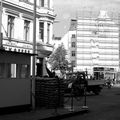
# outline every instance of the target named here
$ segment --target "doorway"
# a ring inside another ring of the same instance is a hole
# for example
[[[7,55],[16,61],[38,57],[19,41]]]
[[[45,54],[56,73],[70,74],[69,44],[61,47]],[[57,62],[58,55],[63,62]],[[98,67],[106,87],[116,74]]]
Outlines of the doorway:
[[[44,76],[43,75],[43,58],[38,58],[38,63],[36,64],[37,66],[37,74],[36,75],[40,77]]]

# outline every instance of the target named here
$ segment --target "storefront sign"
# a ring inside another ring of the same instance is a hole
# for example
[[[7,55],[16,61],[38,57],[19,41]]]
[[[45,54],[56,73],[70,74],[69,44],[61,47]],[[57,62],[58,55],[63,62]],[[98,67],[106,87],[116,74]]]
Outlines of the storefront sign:
[[[13,50],[17,49],[15,50],[19,49],[18,52],[23,51],[21,52],[28,51],[31,53],[32,53],[33,47],[31,44],[23,43],[15,41],[11,41],[5,40],[3,42],[3,46],[7,48],[7,49],[11,49],[11,51],[15,51]]]
[[[5,40],[7,41],[3,41],[3,44],[6,45],[10,46],[13,47],[11,46],[19,47],[27,49],[33,49],[33,46],[30,44],[17,42],[10,41],[12,42]]]

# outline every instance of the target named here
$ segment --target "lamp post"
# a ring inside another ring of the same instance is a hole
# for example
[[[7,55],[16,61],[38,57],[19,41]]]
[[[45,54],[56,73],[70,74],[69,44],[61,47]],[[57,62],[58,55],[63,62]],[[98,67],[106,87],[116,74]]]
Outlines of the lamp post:
[[[33,23],[33,53],[34,55],[33,54],[32,68],[32,109],[35,110],[35,60],[36,46],[36,0],[34,0],[34,9],[33,18],[34,16]]]
[[[3,47],[2,42],[2,35],[1,31],[2,25],[2,9],[3,5],[2,4],[2,0],[0,2],[1,2],[0,9],[0,48],[2,48]]]

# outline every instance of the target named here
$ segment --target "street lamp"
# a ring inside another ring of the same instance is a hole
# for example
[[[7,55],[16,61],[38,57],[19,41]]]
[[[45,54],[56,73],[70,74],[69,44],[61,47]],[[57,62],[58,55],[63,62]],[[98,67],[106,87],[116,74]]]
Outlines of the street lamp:
[[[34,0],[34,9],[33,18],[34,16],[33,23],[33,55],[32,68],[32,108],[34,111],[35,107],[35,60],[36,46],[36,0]]]
[[[2,0],[1,0],[0,11],[0,48],[3,48],[2,41],[2,35],[1,31],[2,25],[2,9],[3,5],[2,4]]]

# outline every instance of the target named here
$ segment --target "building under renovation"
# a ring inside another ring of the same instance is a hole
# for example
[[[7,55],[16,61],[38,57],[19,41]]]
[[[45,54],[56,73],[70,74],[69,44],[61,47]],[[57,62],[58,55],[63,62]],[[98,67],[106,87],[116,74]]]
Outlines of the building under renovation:
[[[119,70],[119,30],[118,19],[112,16],[113,15],[106,12],[107,11],[93,12],[84,12],[84,11],[78,14],[76,19],[72,19],[71,21],[70,28],[67,34],[63,37],[62,41],[66,41],[65,44],[65,46],[68,51],[68,57],[73,66],[73,70],[76,71],[88,71],[88,74],[93,75],[100,78],[107,76],[109,73],[113,79],[114,75],[115,77],[115,73]]]

